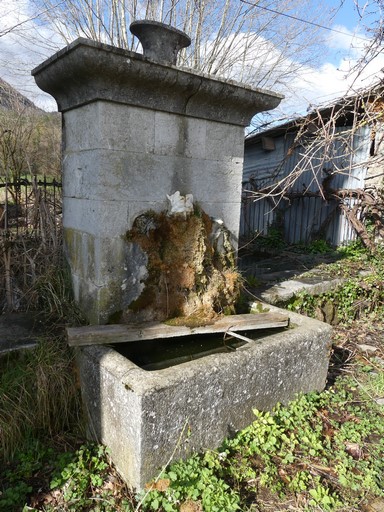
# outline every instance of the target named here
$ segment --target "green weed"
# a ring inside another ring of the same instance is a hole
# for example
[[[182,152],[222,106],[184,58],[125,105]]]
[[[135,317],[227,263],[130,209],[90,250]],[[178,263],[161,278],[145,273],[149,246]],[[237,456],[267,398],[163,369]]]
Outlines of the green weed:
[[[360,239],[359,239],[346,244],[341,246],[337,248],[337,252],[345,258],[348,258],[352,260],[361,259],[363,258],[366,259],[368,254],[366,249],[363,245]]]
[[[110,463],[105,447],[92,444],[83,445],[75,452],[69,452],[57,453],[51,448],[39,442],[36,446],[30,447],[25,451],[16,454],[14,465],[0,471],[0,482],[4,482],[0,489],[0,511],[18,511],[22,510],[53,512],[57,510],[74,512],[88,510],[95,512],[127,512],[133,510],[130,502],[121,498],[116,499],[114,489],[109,479],[110,469]],[[45,477],[51,473],[50,489],[54,489],[55,499],[47,502],[43,508],[24,506],[32,490],[31,482],[38,476]]]
[[[302,242],[300,243],[296,243],[291,246],[290,250],[294,252],[299,252],[305,254],[323,254],[334,253],[334,249],[326,240],[322,239],[317,239],[307,243]]]
[[[35,474],[41,470],[49,462],[55,457],[54,450],[38,440],[30,440],[29,444],[24,451],[19,451],[15,452],[12,462],[4,462],[0,470],[0,511],[20,511],[32,489],[31,484]]]
[[[116,511],[116,503],[111,490],[107,487],[103,487],[108,475],[109,465],[106,448],[100,445],[89,444],[83,446],[73,454],[70,461],[54,474],[50,484],[51,489],[55,489],[59,488],[62,495],[62,500],[65,504],[65,509],[73,511],[82,511],[90,508],[95,511],[112,512]],[[48,508],[47,511],[54,510]]]
[[[343,277],[345,281],[333,289],[325,293],[315,296],[306,292],[299,293],[285,305],[287,309],[313,317],[323,319],[319,314],[328,309],[330,305],[334,311],[334,317],[337,317],[337,321],[343,323],[349,323],[360,318],[365,317],[372,319],[381,317],[384,311],[384,271],[383,262],[375,258],[370,260],[371,262],[370,270],[362,275],[348,276],[348,265],[345,261],[343,264],[337,263],[333,265],[333,270],[344,267],[335,273],[337,277]],[[362,253],[366,256],[366,252]]]
[[[312,393],[298,398],[285,407],[279,404],[270,412],[254,411],[256,419],[252,425],[237,434],[235,438],[226,440],[218,452],[208,451],[203,455],[195,455],[186,461],[173,464],[162,477],[163,488],[154,484],[146,494],[141,510],[163,510],[169,512],[177,511],[182,503],[188,500],[201,504],[204,511],[240,510],[252,497],[257,504],[257,496],[264,488],[283,499],[291,498],[305,505],[301,510],[314,510],[333,511],[345,509],[354,510],[363,495],[384,496],[381,481],[384,470],[384,434],[383,411],[371,404],[357,402],[356,388],[347,380],[338,382],[337,387],[321,393]],[[346,391],[344,386],[351,387],[351,391]],[[381,440],[372,444],[373,438]]]
[[[171,465],[168,471],[163,474],[161,480],[148,485],[149,489],[141,498],[142,510],[153,511],[177,512],[181,504],[190,501],[201,504],[205,512],[219,512],[223,511],[230,512],[240,510],[240,497],[217,473],[218,467],[211,461],[215,460],[210,456],[209,451],[205,456],[195,455],[184,462],[178,462]]]
[[[260,250],[280,250],[284,249],[287,245],[284,239],[282,230],[279,227],[271,226],[268,231],[267,235],[260,235],[255,239],[254,244],[255,248]]]
[[[376,400],[384,397],[384,363],[378,355],[360,358],[350,376],[336,379],[334,386],[321,393],[311,393],[299,397],[286,406],[278,405],[270,412],[254,410],[255,421],[231,439],[227,439],[217,451],[211,450],[172,464],[138,496],[134,499],[122,485],[116,487],[117,478],[104,447],[86,444],[75,452],[59,454],[40,440],[75,427],[79,419],[79,397],[74,381],[72,356],[62,339],[43,339],[36,350],[25,355],[23,360],[11,358],[4,360],[0,381],[0,449],[8,455],[0,468],[0,510],[20,511],[25,503],[25,512],[44,511],[144,512],[148,511],[171,512],[214,512],[282,510],[288,502],[292,509],[308,512],[358,511],[365,502],[384,497],[383,481],[384,469],[384,408]],[[370,257],[356,248],[356,256],[348,255],[359,265],[362,260],[370,272],[348,280],[334,291],[318,297],[302,294],[291,303],[290,308],[312,314],[329,302],[336,306],[341,320],[347,323],[350,318],[376,318],[383,312],[384,278],[383,264],[378,256]],[[42,475],[51,485],[44,491],[51,501],[32,500],[36,490],[36,475]],[[15,450],[21,444],[23,450]]]
[[[384,496],[382,481],[384,470],[384,409],[375,402],[375,396],[381,396],[384,381],[376,367],[381,365],[380,358],[371,357],[369,365],[364,359],[354,375],[337,379],[334,386],[320,393],[315,392],[300,396],[285,406],[279,404],[270,411],[254,411],[255,421],[231,439],[227,439],[217,451],[209,450],[202,454],[195,454],[185,461],[174,462],[138,496],[136,503],[124,491],[117,495],[110,476],[112,471],[106,448],[95,445],[85,445],[75,452],[57,455],[40,443],[26,452],[17,454],[17,464],[0,473],[0,482],[6,480],[7,484],[1,487],[3,510],[21,510],[13,505],[27,502],[31,491],[31,477],[42,470],[49,459],[51,479],[50,485],[56,501],[32,510],[50,512],[57,510],[76,512],[86,510],[105,512],[151,511],[168,512],[188,511],[221,512],[263,510],[262,497],[267,491],[275,501],[277,511],[280,503],[292,502],[301,511],[358,511],[361,501]]]

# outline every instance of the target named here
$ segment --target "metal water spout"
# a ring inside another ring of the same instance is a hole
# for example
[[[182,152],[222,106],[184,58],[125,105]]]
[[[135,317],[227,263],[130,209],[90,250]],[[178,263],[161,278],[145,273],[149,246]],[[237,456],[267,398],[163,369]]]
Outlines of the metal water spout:
[[[178,52],[183,48],[190,46],[191,40],[189,36],[183,32],[166,24],[150,20],[137,20],[130,25],[130,30],[139,40],[143,48],[144,57],[155,62],[166,65],[176,65]]]

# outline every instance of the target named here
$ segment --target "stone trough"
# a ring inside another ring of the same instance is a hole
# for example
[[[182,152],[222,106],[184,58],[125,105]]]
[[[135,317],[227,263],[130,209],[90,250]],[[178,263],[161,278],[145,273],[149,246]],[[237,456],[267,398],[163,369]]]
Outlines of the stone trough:
[[[253,408],[269,410],[278,402],[286,403],[298,393],[324,389],[326,380],[330,347],[330,325],[289,312],[290,326],[276,329],[248,330],[246,336],[255,339],[226,352],[211,354],[160,370],[146,371],[124,356],[123,330],[124,326],[110,326],[94,328],[69,329],[69,340],[71,344],[89,343],[91,331],[93,342],[98,338],[100,343],[107,343],[114,339],[121,342],[113,346],[98,345],[80,347],[78,357],[84,401],[88,413],[90,435],[109,447],[113,461],[127,482],[134,488],[143,488],[145,484],[157,476],[162,468],[171,460],[178,460],[198,451],[218,448],[223,439],[253,422]],[[270,306],[270,310],[286,318],[287,312]]]

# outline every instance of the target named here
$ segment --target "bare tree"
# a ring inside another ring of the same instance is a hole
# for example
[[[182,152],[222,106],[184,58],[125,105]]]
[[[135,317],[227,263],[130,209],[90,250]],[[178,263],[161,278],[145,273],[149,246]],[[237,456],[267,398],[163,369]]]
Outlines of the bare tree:
[[[252,201],[266,200],[272,209],[277,208],[282,211],[301,198],[314,196],[322,199],[325,204],[329,202],[336,203],[338,211],[343,214],[365,246],[375,252],[376,246],[375,237],[384,238],[384,86],[377,73],[372,73],[373,64],[381,57],[384,40],[384,0],[355,0],[355,7],[360,17],[360,30],[365,36],[365,43],[361,50],[361,55],[350,68],[348,76],[350,87],[344,96],[327,105],[319,105],[306,115],[298,118],[293,122],[281,121],[295,136],[292,143],[267,180],[262,181],[252,177],[245,194]],[[358,169],[364,177],[364,184],[353,185]],[[313,236],[324,234],[328,217]],[[336,176],[340,184],[342,175],[345,179],[346,187],[335,187]],[[298,182],[306,185],[300,189]],[[358,88],[359,83],[366,86]]]
[[[0,19],[2,23],[2,27],[0,30],[0,37],[3,37],[10,33],[18,30],[23,28],[27,24],[34,21],[39,19],[44,13],[39,11],[29,15],[20,16],[15,19],[11,16],[12,20],[11,23],[7,23],[7,19],[11,13],[13,7],[9,6],[3,6],[7,8],[0,13]]]
[[[0,79],[0,256],[0,309],[12,310],[18,307],[23,296],[37,280],[42,270],[47,268],[53,261],[57,262],[61,237],[60,227],[56,221],[56,203],[52,204],[46,188],[44,195],[38,185],[44,174],[53,178],[60,175],[60,151],[61,123],[59,114],[48,114],[36,108],[33,104],[4,81]]]
[[[147,18],[170,24],[186,32],[191,36],[192,46],[180,52],[179,64],[202,72],[259,86],[280,90],[288,85],[291,78],[296,75],[301,67],[317,56],[316,47],[319,41],[314,27],[298,20],[297,15],[327,20],[325,9],[320,10],[314,0],[283,0],[278,3],[279,12],[264,8],[255,0],[76,0],[63,0],[59,3],[54,0],[34,0],[36,8],[45,12],[45,20],[50,23],[66,42],[72,41],[75,37],[82,36],[133,50],[137,49],[137,42],[129,32],[129,25],[133,20]]]
[[[362,27],[364,27],[368,37],[361,57],[350,71],[355,72],[357,76],[361,75],[369,64],[376,60],[378,56],[382,53],[384,40],[384,4],[383,0],[364,0],[363,2],[360,0],[355,0],[356,9],[360,18],[360,23]]]
[[[2,106],[0,110],[0,178],[4,179],[11,183],[19,180],[22,175],[43,175],[58,176],[60,172],[60,151],[61,125],[59,114],[48,114],[36,108],[35,105],[0,78],[0,98]]]

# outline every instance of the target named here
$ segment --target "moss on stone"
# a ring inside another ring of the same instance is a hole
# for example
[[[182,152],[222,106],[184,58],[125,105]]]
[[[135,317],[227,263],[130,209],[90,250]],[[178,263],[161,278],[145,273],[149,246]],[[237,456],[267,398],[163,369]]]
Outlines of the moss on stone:
[[[195,208],[194,213],[185,218],[181,215],[168,216],[165,212],[157,213],[150,211],[136,218],[131,229],[126,236],[127,242],[138,244],[148,257],[148,274],[143,291],[138,299],[132,302],[123,316],[126,322],[143,318],[163,321],[177,318],[180,325],[204,325],[225,312],[234,311],[235,305],[240,289],[240,276],[234,266],[234,253],[230,240],[228,231],[220,227],[220,250],[216,248],[217,233],[212,237],[213,223],[210,217],[201,209]]]
[[[107,324],[117,324],[121,322],[123,311],[121,310],[122,311],[117,311],[111,314],[108,318]]]

